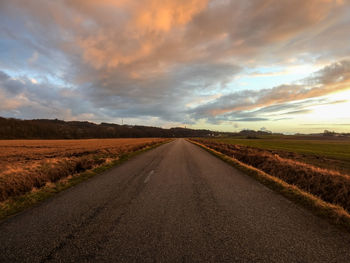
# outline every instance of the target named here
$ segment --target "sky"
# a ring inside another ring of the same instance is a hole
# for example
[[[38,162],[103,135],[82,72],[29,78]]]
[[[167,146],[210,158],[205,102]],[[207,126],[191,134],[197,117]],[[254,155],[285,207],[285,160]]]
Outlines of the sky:
[[[166,127],[182,126],[232,132],[249,129],[288,133],[319,133],[326,129],[338,132],[350,132],[350,0],[121,0],[0,0],[0,116],[24,119],[35,119],[40,118],[136,124]]]

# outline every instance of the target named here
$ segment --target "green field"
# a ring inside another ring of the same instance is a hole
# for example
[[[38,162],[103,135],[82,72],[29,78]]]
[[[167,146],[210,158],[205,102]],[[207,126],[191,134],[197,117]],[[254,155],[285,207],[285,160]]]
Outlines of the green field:
[[[332,139],[319,137],[315,138],[305,139],[305,137],[298,138],[297,136],[265,136],[265,137],[258,139],[228,138],[212,139],[218,142],[232,144],[255,147],[257,148],[284,152],[295,153],[297,158],[293,158],[325,168],[330,168],[338,170],[345,171],[350,175],[350,138],[338,138]]]

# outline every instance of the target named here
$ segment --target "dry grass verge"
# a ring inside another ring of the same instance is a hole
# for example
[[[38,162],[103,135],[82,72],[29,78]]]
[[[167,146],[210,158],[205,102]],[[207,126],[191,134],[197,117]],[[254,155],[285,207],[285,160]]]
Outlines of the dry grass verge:
[[[121,139],[117,144],[114,140],[114,145],[108,142],[109,148],[103,148],[108,145],[98,141],[99,146],[103,145],[103,147],[96,147],[96,141],[92,140],[95,145],[95,150],[75,152],[74,157],[67,158],[67,155],[56,151],[54,160],[43,160],[33,167],[36,169],[21,168],[16,170],[18,172],[13,174],[5,173],[0,173],[0,219],[7,217],[50,197],[54,194],[70,187],[74,185],[123,162],[133,156],[140,153],[156,147],[169,141],[168,139],[136,139],[129,145],[130,141]],[[106,154],[106,149],[110,150]],[[12,163],[13,167],[16,164]],[[31,157],[34,158],[32,153]]]
[[[286,182],[282,179],[265,172],[260,169],[236,159],[237,154],[233,156],[232,152],[226,149],[222,149],[217,145],[213,145],[205,140],[194,139],[189,141],[199,146],[223,160],[229,163],[243,172],[255,178],[260,182],[291,200],[301,205],[310,210],[315,214],[328,220],[333,224],[344,228],[350,232],[350,215],[341,205],[329,203],[318,196],[316,196],[295,184]],[[317,182],[323,183],[328,181],[326,180],[318,179]],[[322,189],[327,189],[327,187],[321,186]],[[275,168],[279,171],[279,166]],[[262,164],[265,160],[261,160]],[[340,178],[336,178],[336,182]],[[336,195],[335,198],[339,198]]]

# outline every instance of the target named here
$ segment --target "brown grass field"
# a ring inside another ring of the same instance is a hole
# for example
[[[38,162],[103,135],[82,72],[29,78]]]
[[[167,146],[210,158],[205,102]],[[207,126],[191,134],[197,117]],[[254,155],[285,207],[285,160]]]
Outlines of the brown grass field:
[[[248,146],[217,142],[213,140],[203,139],[193,139],[197,142],[226,155],[234,158],[241,162],[254,167],[291,185],[295,185],[304,191],[313,195],[329,203],[340,206],[350,213],[350,176],[335,170],[321,168],[311,164],[281,156],[268,150]]]
[[[4,201],[10,197],[18,196],[37,189],[49,184],[72,176],[75,174],[118,160],[121,156],[165,141],[167,139],[153,138],[141,138],[139,139],[100,139],[78,140],[0,140],[0,202]]]

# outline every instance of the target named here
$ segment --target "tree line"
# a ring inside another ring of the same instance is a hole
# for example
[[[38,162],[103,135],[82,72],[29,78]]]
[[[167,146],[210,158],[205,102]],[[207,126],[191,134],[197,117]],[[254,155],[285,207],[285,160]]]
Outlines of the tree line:
[[[216,136],[220,133],[207,130],[199,130],[183,128],[173,128],[167,129],[156,127],[132,125],[121,125],[110,123],[105,123],[97,124],[85,121],[70,121],[42,119],[28,120],[23,120],[11,118],[6,118],[0,117],[0,139],[77,139],[100,138],[130,138],[153,137],[197,137]]]

